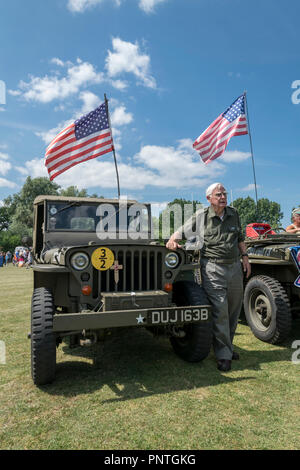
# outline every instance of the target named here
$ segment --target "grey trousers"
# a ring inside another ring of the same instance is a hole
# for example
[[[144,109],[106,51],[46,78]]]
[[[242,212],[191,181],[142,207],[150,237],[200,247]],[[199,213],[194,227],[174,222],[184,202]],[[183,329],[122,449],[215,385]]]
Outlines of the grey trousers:
[[[212,305],[213,333],[213,347],[217,360],[224,359],[232,360],[233,347],[232,344],[242,305],[243,299],[243,273],[240,261],[230,264],[219,264],[214,261],[207,259],[201,259],[201,266],[202,285]]]

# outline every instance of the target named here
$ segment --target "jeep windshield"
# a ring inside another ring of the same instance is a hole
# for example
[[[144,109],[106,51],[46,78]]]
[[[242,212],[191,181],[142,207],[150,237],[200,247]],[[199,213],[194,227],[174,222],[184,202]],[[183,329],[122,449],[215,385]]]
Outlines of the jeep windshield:
[[[65,231],[72,232],[107,232],[132,231],[140,233],[148,233],[150,229],[150,216],[148,207],[141,204],[133,204],[129,205],[121,203],[112,204],[102,203],[104,204],[84,203],[76,202],[76,203],[48,201],[47,204],[46,232],[53,232]]]

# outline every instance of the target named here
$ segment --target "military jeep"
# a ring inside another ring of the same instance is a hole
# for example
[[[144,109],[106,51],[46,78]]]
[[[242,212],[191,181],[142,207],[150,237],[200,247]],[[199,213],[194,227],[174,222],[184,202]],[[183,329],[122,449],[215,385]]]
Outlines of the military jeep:
[[[195,280],[194,272],[200,267],[189,252],[182,249],[172,252],[152,238],[151,209],[149,204],[142,205],[133,200],[125,202],[111,199],[44,196],[38,196],[34,202],[33,270],[34,274],[34,289],[32,299],[31,324],[31,368],[33,381],[37,385],[49,384],[55,379],[56,359],[56,349],[64,338],[71,348],[101,342],[114,330],[129,327],[146,328],[155,334],[168,334],[175,353],[184,360],[192,362],[202,361],[209,354],[212,338],[211,307],[201,287]]]
[[[245,240],[247,251],[251,265],[251,278],[245,282],[244,299],[244,310],[247,322],[255,336],[262,341],[274,344],[282,343],[289,335],[291,331],[293,318],[298,318],[300,311],[300,235],[290,234],[281,230],[273,230],[266,224],[250,224],[248,234]],[[253,232],[253,226],[257,229],[257,233]],[[258,227],[263,225],[267,227]]]

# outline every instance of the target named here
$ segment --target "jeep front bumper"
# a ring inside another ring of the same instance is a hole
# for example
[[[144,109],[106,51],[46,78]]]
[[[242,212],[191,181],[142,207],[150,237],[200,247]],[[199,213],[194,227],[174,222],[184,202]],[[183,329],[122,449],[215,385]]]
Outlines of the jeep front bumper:
[[[208,322],[211,318],[211,305],[200,305],[198,306],[166,307],[158,307],[158,308],[109,311],[98,313],[89,311],[80,313],[55,314],[53,318],[53,332],[61,332],[104,329],[109,328],[141,326],[145,327],[155,326],[180,325],[194,323]]]

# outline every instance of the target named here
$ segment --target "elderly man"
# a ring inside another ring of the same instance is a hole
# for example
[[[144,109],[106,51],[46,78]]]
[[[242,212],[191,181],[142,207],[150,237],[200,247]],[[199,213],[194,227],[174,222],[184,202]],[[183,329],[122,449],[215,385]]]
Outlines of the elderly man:
[[[212,305],[213,327],[213,345],[218,369],[222,371],[230,371],[232,359],[239,359],[239,355],[233,350],[233,340],[243,300],[243,274],[240,259],[242,257],[243,270],[248,278],[251,273],[251,269],[247,254],[238,214],[234,208],[227,205],[227,193],[222,183],[214,183],[207,188],[206,196],[210,206],[204,210],[204,224],[203,245],[201,249],[201,266],[202,284]],[[170,238],[166,245],[168,249],[175,250],[179,247],[178,242],[181,238],[180,232],[175,232]]]
[[[300,206],[292,211],[292,221],[293,223],[286,228],[286,232],[291,233],[300,234]]]

